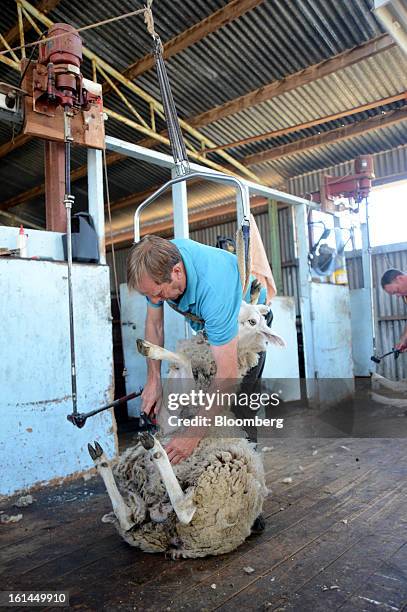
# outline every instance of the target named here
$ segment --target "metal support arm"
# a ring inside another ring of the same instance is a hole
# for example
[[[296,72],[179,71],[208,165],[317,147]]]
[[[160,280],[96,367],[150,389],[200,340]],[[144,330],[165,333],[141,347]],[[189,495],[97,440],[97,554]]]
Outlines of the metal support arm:
[[[249,222],[250,210],[249,191],[246,184],[242,181],[235,177],[211,172],[193,172],[185,175],[176,177],[168,181],[157,190],[139,205],[134,214],[134,242],[140,241],[140,217],[143,210],[153,202],[169,188],[181,182],[197,179],[203,179],[214,182],[218,182],[226,184],[231,184],[235,186],[237,191],[237,202],[236,200],[238,226]]]

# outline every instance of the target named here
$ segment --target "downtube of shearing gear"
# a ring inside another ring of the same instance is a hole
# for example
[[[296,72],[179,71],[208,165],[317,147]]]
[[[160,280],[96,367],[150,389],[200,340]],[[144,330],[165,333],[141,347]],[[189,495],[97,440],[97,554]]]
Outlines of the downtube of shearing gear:
[[[66,130],[65,151],[65,197],[64,202],[66,209],[67,233],[67,253],[68,275],[68,290],[69,312],[70,340],[71,372],[72,406],[73,410],[73,414],[77,414],[77,391],[76,370],[75,347],[74,321],[73,312],[72,266],[72,240],[71,213],[72,205],[74,198],[71,194],[70,165],[70,160],[71,146],[70,142],[67,138],[68,134],[68,130]]]
[[[182,175],[190,172],[190,168],[185,145],[177,114],[175,105],[162,53],[162,44],[159,36],[154,36],[154,51],[157,74],[161,95],[163,105],[169,134],[169,138],[177,174]]]

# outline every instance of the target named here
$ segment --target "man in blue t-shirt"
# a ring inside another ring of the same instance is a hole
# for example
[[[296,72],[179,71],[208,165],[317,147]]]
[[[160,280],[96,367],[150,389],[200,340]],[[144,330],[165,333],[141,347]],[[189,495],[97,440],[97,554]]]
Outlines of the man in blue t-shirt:
[[[238,375],[237,348],[238,316],[242,299],[242,290],[236,256],[226,251],[207,246],[188,239],[176,239],[171,241],[150,234],[132,246],[127,263],[127,282],[129,289],[133,289],[146,296],[148,304],[145,331],[145,340],[160,346],[164,346],[164,328],[163,305],[164,301],[188,318],[191,327],[197,331],[204,328],[217,366],[217,379],[237,379]],[[157,412],[162,394],[160,362],[148,359],[148,374],[142,397],[142,411],[147,414]],[[189,456],[202,438],[182,438],[174,437],[166,449],[171,462],[175,464]],[[264,303],[266,290],[262,289],[259,302]],[[249,297],[249,289],[245,299]]]

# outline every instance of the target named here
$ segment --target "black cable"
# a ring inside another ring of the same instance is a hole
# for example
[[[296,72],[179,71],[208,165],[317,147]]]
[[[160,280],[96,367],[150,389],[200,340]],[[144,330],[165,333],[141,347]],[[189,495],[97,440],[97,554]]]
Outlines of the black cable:
[[[175,104],[172,93],[171,88],[162,54],[162,44],[160,39],[157,35],[154,39],[154,53],[155,57],[157,74],[165,116],[168,128],[169,136],[173,158],[176,165],[184,165],[189,172],[189,162],[183,137],[179,122]]]
[[[28,68],[33,58],[34,53],[38,46],[34,46],[32,49],[26,65],[24,70],[21,76],[18,87],[20,88]],[[44,36],[46,32],[47,31],[45,31],[41,33],[39,38],[34,42],[38,43]]]

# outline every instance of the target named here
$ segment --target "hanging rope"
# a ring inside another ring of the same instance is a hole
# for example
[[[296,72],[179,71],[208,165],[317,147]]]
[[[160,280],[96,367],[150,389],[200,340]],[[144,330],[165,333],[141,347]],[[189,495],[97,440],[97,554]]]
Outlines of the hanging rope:
[[[251,265],[250,242],[250,227],[249,222],[243,221],[242,226],[236,230],[236,254],[238,262],[238,266],[242,288],[242,295],[246,295],[250,280]]]
[[[82,32],[118,21],[127,18],[141,14],[145,13],[149,9],[143,8],[130,12],[97,22],[93,23],[77,28],[75,28],[77,32]],[[65,33],[45,38],[40,41],[36,41],[34,42],[0,51],[0,55],[4,55],[8,53],[20,50],[24,48],[34,47],[38,45],[58,38],[65,35]]]

